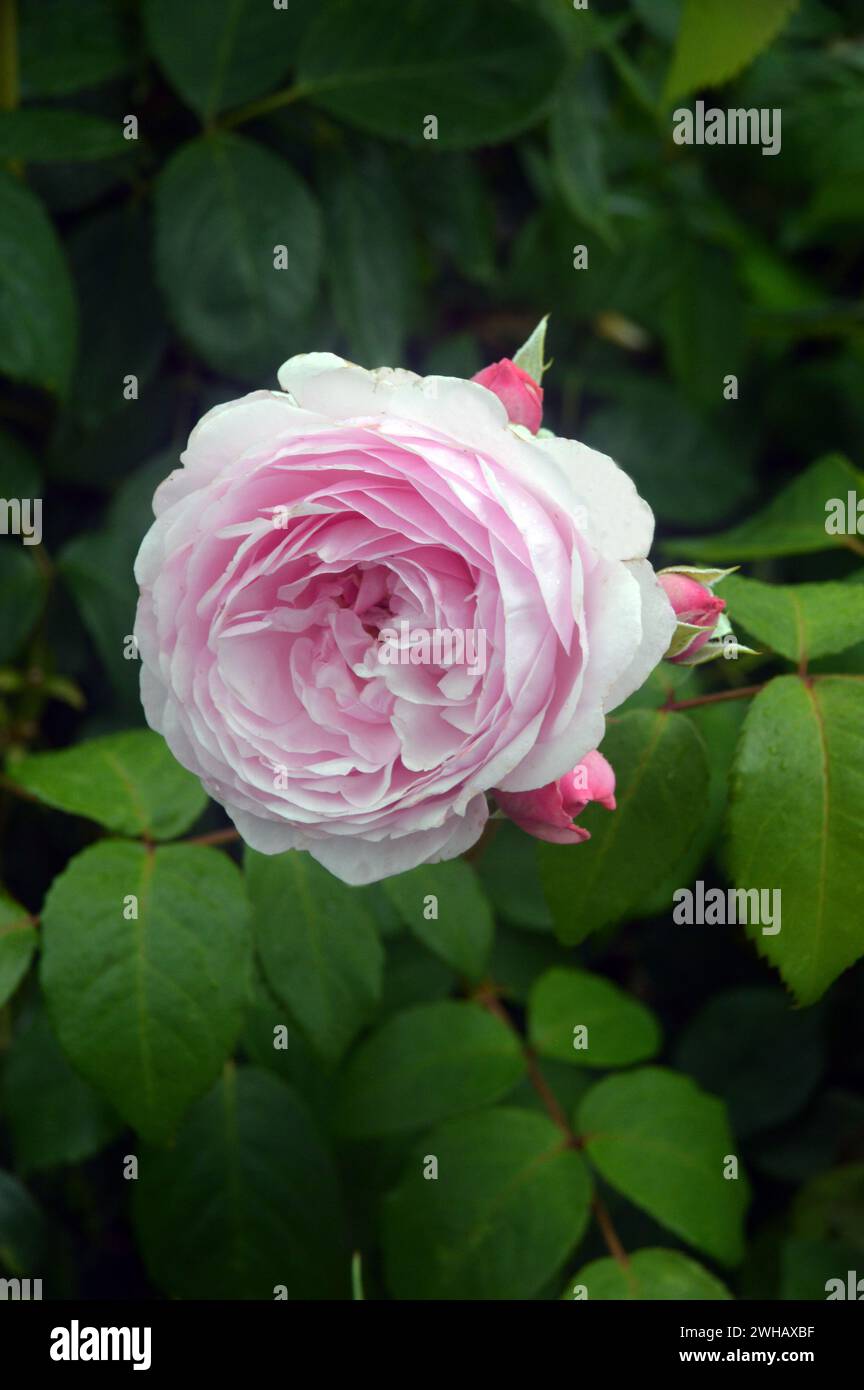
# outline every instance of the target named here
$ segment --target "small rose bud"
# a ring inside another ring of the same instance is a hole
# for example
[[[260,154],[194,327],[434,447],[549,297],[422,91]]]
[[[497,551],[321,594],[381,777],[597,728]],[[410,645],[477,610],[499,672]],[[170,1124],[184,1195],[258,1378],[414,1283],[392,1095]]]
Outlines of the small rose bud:
[[[515,824],[532,836],[551,843],[571,844],[590,839],[590,833],[583,827],[574,824],[574,820],[590,802],[596,801],[610,811],[615,809],[615,774],[607,760],[598,751],[592,751],[570,772],[557,780],[535,790],[514,793],[494,792],[498,806]]]
[[[700,628],[704,630],[695,636],[679,651],[669,656],[670,660],[679,662],[701,649],[709,639],[716,625],[718,617],[725,607],[725,602],[705,586],[688,576],[678,573],[662,573],[659,578],[681,626]]]
[[[507,411],[511,423],[522,425],[535,435],[540,428],[542,416],[543,389],[532,376],[509,359],[505,358],[475,374],[472,380],[485,387],[499,398]]]
[[[678,620],[676,631],[664,658],[677,664],[699,664],[710,656],[703,650],[719,632],[725,621],[722,617],[726,602],[712,592],[713,585],[733,571],[701,569],[681,566],[658,571],[658,580],[665,591]]]

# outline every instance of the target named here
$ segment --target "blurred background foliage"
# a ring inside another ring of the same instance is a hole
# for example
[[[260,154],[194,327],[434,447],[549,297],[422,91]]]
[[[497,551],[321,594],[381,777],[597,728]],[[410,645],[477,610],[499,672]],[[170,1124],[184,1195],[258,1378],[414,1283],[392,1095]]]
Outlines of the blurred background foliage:
[[[551,311],[545,424],[614,455],[654,507],[664,559],[748,561],[748,576],[771,582],[847,580],[859,570],[860,542],[825,547],[823,505],[846,482],[855,487],[864,443],[864,42],[857,0],[592,0],[584,11],[567,0],[286,0],[0,0],[0,495],[44,498],[44,545],[0,542],[0,729],[10,777],[25,756],[142,725],[136,662],[122,659],[137,597],[131,571],[155,485],[175,464],[190,427],[210,405],[274,383],[276,367],[295,351],[332,350],[362,363],[465,376],[512,350]],[[380,1194],[393,1188],[422,1123],[391,1135],[386,1112],[368,1136],[331,1070],[361,1029],[416,1004],[439,1004],[488,969],[519,1018],[540,976],[582,962],[651,1007],[664,1037],[611,1058],[612,1067],[655,1055],[724,1100],[753,1186],[748,1253],[728,1248],[740,1212],[721,1214],[716,1240],[628,1199],[626,1178],[606,1194],[626,1248],[696,1244],[739,1297],[823,1297],[824,1279],[861,1261],[864,1244],[864,976],[854,967],[814,1009],[791,1012],[773,973],[731,929],[680,929],[668,917],[672,886],[722,874],[727,776],[745,708],[736,702],[697,710],[673,728],[683,803],[699,802],[699,833],[645,817],[640,863],[612,862],[614,908],[587,859],[543,895],[536,845],[504,826],[465,882],[450,885],[471,940],[433,953],[393,894],[375,889],[342,905],[362,946],[339,1026],[310,1017],[274,1055],[271,1028],[305,1009],[279,934],[287,885],[254,864],[249,872],[262,966],[243,1028],[242,1137],[265,1192],[281,1190],[289,1151],[307,1158],[289,1180],[336,1223],[335,1172],[268,1073],[290,1080],[325,1131],[348,1139],[338,1153],[370,1296],[440,1296],[404,1184],[385,1205],[386,1278],[376,1235]],[[198,1103],[172,1154],[159,1156],[136,1195],[137,1245],[116,1174],[129,1145],[110,1085],[94,1090],[73,1070],[46,1018],[32,971],[0,1018],[4,1064],[0,1141],[0,1264],[41,1273],[47,1241],[54,1294],[245,1293],[261,1284],[228,1257],[215,1275],[180,1214],[202,1182],[217,1181],[216,1093]],[[95,835],[93,825],[4,795],[2,882],[35,915],[54,877]],[[674,144],[671,111],[702,96],[718,107],[780,108],[783,150]],[[489,1296],[559,1296],[564,1274],[607,1252],[594,1228],[564,1272],[554,1250],[486,1290]],[[348,1291],[347,1236],[321,1228],[297,1270],[308,1295]],[[630,703],[644,721],[686,679],[685,694],[774,672],[764,655],[731,674],[661,673]],[[485,1134],[460,1133],[451,1143],[514,1153],[545,1141],[493,1110]],[[527,1115],[534,1101],[505,1047],[489,1094]],[[585,1071],[545,1053],[544,1066],[568,1114],[586,1089]],[[578,892],[595,932],[574,951],[551,934]],[[827,645],[821,670],[864,671],[864,635]],[[243,1216],[265,1275],[278,1266],[252,1188]],[[749,521],[801,475],[779,519],[776,545]],[[102,809],[56,797],[52,803],[132,834]],[[559,1216],[582,1198],[564,1178]],[[351,1055],[356,1094],[364,1094],[363,1056]],[[19,979],[34,945],[18,932]],[[755,609],[746,628],[771,646]],[[738,399],[723,399],[727,375],[738,377]],[[210,806],[198,830],[225,824]],[[623,766],[631,723],[617,732]],[[456,1069],[471,1072],[470,1039]]]

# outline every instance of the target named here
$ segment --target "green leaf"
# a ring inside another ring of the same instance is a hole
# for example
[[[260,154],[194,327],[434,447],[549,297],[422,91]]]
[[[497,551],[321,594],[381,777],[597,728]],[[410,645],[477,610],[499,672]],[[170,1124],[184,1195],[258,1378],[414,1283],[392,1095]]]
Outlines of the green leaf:
[[[342,1075],[337,1109],[340,1131],[351,1137],[362,1138],[420,1129],[448,1117],[492,1104],[514,1087],[525,1068],[519,1040],[506,1024],[475,1003],[444,1001],[415,1007],[393,1016],[355,1050]]]
[[[17,179],[0,169],[0,373],[63,395],[68,385],[74,361],[76,334],[76,307],[69,273],[58,238],[38,199]]]
[[[326,1060],[337,1061],[360,1029],[373,1017],[380,996],[383,955],[378,936],[361,896],[326,871],[304,852],[292,851],[276,856],[262,855],[247,849],[245,859],[247,884],[253,910],[254,935],[265,975],[277,999],[286,1005],[312,1045]]]
[[[69,813],[85,816],[120,834],[168,841],[186,831],[202,813],[208,799],[199,781],[177,763],[161,736],[148,730],[137,730],[90,740],[64,750],[31,755],[14,768],[14,779],[40,801]]]
[[[687,711],[686,717],[693,722],[703,739],[710,765],[710,779],[705,801],[705,812],[698,830],[683,857],[651,894],[647,895],[639,909],[639,916],[668,916],[676,900],[673,895],[682,885],[695,882],[707,857],[719,853],[728,802],[730,775],[741,727],[746,713],[746,700],[729,700],[705,704]],[[668,670],[687,670],[664,661],[661,665]]]
[[[285,1008],[274,999],[260,970],[253,971],[252,993],[245,1016],[241,1041],[246,1056],[256,1066],[271,1071],[296,1089],[316,1115],[327,1115],[332,1101],[332,1080],[326,1067],[298,1029]]]
[[[599,928],[627,916],[679,861],[698,829],[705,810],[709,773],[704,746],[692,723],[680,714],[637,710],[610,721],[602,750],[616,771],[616,812],[590,806],[579,822],[590,830],[593,841],[572,846],[540,845],[541,877],[560,941],[574,945]]]
[[[549,318],[548,314],[541,319],[528,338],[514,354],[512,359],[515,365],[528,373],[536,382],[540,383],[547,365],[545,358],[545,344],[546,334]]]
[[[416,937],[457,972],[477,983],[485,974],[491,949],[494,929],[490,907],[475,873],[467,863],[457,859],[434,865],[427,865],[383,881],[382,887]]]
[[[552,926],[552,918],[541,886],[537,840],[519,830],[512,822],[496,822],[497,830],[482,851],[477,871],[496,915],[507,922],[530,931],[549,932]]]
[[[591,1089],[579,1107],[578,1123],[589,1159],[612,1186],[676,1235],[726,1265],[736,1264],[743,1255],[743,1221],[749,1195],[746,1177],[724,1178],[727,1157],[737,1155],[723,1103],[700,1090],[689,1078],[663,1068],[652,1067],[608,1077]]]
[[[3,623],[0,632],[0,663],[13,659],[36,623],[42,609],[46,591],[46,579],[29,546],[7,542],[0,549],[0,604],[3,614]]]
[[[519,1109],[503,1108],[449,1122],[427,1135],[409,1163],[400,1186],[386,1199],[383,1217],[383,1240],[387,1284],[397,1299],[505,1300],[534,1298],[580,1241],[588,1220],[591,1185],[585,1162],[575,1150],[566,1148],[562,1133],[546,1116]],[[425,1178],[431,1156],[437,1160],[437,1178]]]
[[[582,970],[555,968],[542,975],[533,986],[529,1001],[529,1039],[539,1055],[581,1066],[604,1068],[623,1067],[651,1057],[659,1050],[661,1042],[659,1026],[652,1012],[609,980]],[[574,1033],[577,1027],[586,1031],[580,1035],[578,1048]]]
[[[75,1066],[144,1137],[158,1143],[170,1137],[189,1105],[217,1076],[239,1033],[248,988],[250,945],[241,876],[231,861],[214,849],[198,846],[174,846],[152,850],[127,842],[102,842],[78,855],[51,887],[44,909],[41,978],[49,1014],[61,1044]]]
[[[507,140],[536,121],[547,106],[562,65],[561,47],[547,25],[529,12],[505,1],[476,0],[470,5],[441,6],[433,0],[366,0],[360,11],[353,0],[331,0],[322,4],[304,37],[299,56],[297,80],[301,91],[331,114],[373,134],[425,146],[424,121],[433,114],[438,122],[437,149],[463,149]]]
[[[783,991],[759,987],[745,987],[716,994],[693,1019],[678,1044],[675,1059],[677,1067],[693,1076],[704,1088],[720,1096],[728,1106],[731,1125],[741,1138],[783,1123],[802,1109],[819,1081],[825,1063],[821,1020],[816,1012],[794,1011]]]
[[[130,643],[138,594],[133,572],[134,560],[144,535],[152,521],[152,497],[155,487],[177,464],[177,450],[170,447],[130,474],[131,461],[125,462],[125,479],[110,501],[103,529],[77,535],[61,550],[56,566],[76,605],[83,624],[95,646],[114,693],[118,715],[126,714],[128,721],[141,720],[140,692],[140,665],[136,659],[125,659],[125,653],[135,651]],[[98,412],[102,390],[112,390],[109,361],[104,357],[105,373],[99,372],[97,351],[95,371],[80,373],[75,386],[83,391],[80,403],[92,401],[91,409]],[[122,409],[137,410],[135,403],[125,402]],[[128,438],[125,425],[118,433],[119,439]],[[108,339],[116,341],[116,334],[106,329]],[[147,337],[145,329],[139,342],[139,351]],[[152,418],[148,399],[147,420]],[[142,428],[136,416],[136,432]]]
[[[412,235],[402,197],[385,150],[371,146],[358,156],[327,160],[322,175],[329,241],[326,265],[338,325],[346,335],[353,358],[370,367],[402,363],[416,272]]]
[[[405,937],[407,924],[384,890],[384,882],[376,882],[359,887],[356,894],[374,921],[378,933],[384,943],[390,941],[395,937]]]
[[[683,16],[666,84],[666,98],[671,100],[706,86],[714,87],[723,84],[747,66],[761,50],[771,44],[797,5],[797,0],[760,0],[756,5],[750,0],[684,0]]]
[[[864,882],[861,875],[864,824],[864,680],[840,677],[822,677],[809,684],[792,675],[775,679],[755,698],[744,724],[734,769],[728,826],[730,871],[738,888],[772,890],[782,905],[781,931],[766,935],[760,925],[751,923],[747,928],[760,953],[776,967],[801,1004],[813,1003],[839,974],[864,953]]]
[[[613,1258],[598,1259],[584,1266],[569,1282],[563,1298],[586,1297],[591,1300],[647,1301],[670,1300],[730,1300],[731,1295],[726,1287],[703,1267],[679,1251],[657,1248],[639,1250],[628,1256],[626,1269]]]
[[[6,1004],[20,984],[29,967],[37,946],[37,932],[32,918],[28,911],[0,889],[0,1007]]]
[[[100,1150],[119,1132],[120,1123],[116,1115],[93,1089],[72,1069],[59,1045],[43,1008],[39,1007],[15,1032],[6,1062],[3,1087],[4,1110],[11,1134],[17,1167],[25,1172],[81,1162]]]
[[[20,24],[19,39],[22,94],[29,98],[61,96],[100,84],[122,75],[131,66],[135,56],[134,33],[126,7],[113,0],[20,0]]]
[[[124,139],[122,123],[71,110],[39,109],[28,108],[24,110],[0,111],[0,160],[20,160],[28,163],[96,160],[129,153],[135,149],[134,143]]]
[[[159,281],[178,329],[213,368],[246,378],[273,373],[291,352],[299,319],[313,304],[321,256],[320,210],[303,182],[282,159],[245,138],[217,133],[184,145],[160,172],[156,187],[156,261]],[[285,268],[276,268],[282,256],[285,247]]]
[[[307,1111],[291,1089],[265,1071],[229,1066],[216,1086],[190,1112],[171,1151],[146,1153],[134,1194],[134,1221],[146,1264],[155,1282],[170,1297],[184,1299],[272,1299],[281,1285],[291,1300],[347,1298],[349,1252],[343,1204],[333,1161]]]
[[[381,1003],[378,1015],[382,1018],[414,1005],[451,997],[456,989],[457,981],[452,971],[413,937],[403,936],[396,939],[387,940],[385,944],[385,965]]]
[[[773,585],[735,575],[724,581],[722,591],[733,626],[739,624],[764,646],[795,662],[840,652],[864,639],[864,587],[836,582],[826,582],[791,585]]]
[[[550,144],[555,178],[565,202],[575,217],[607,240],[611,237],[609,195],[602,140],[603,126],[599,114],[592,102],[583,66],[573,64],[558,89],[550,120]]]
[[[13,1276],[38,1277],[46,1236],[46,1227],[43,1214],[26,1188],[12,1175],[0,1169],[0,1270],[6,1270]]]
[[[808,553],[849,545],[849,536],[829,534],[826,530],[826,505],[830,499],[839,498],[845,503],[849,490],[864,494],[864,476],[840,455],[830,455],[814,463],[796,478],[764,509],[723,533],[710,536],[689,536],[662,543],[663,550],[678,555],[684,554],[697,560],[719,560],[742,561]]]
[[[107,529],[97,532],[85,532],[74,537],[61,549],[56,568],[73,599],[83,624],[93,642],[120,708],[131,722],[140,712],[140,662],[136,659],[125,659],[123,650],[133,650],[126,645],[133,632],[137,591],[132,568],[135,550],[130,548],[127,537],[116,530]]]
[[[181,6],[170,0],[144,0],[143,17],[149,45],[163,71],[186,102],[202,118],[209,119],[230,106],[241,104],[272,90],[292,65],[300,5],[276,9],[270,0],[263,4],[258,0],[185,0]]]

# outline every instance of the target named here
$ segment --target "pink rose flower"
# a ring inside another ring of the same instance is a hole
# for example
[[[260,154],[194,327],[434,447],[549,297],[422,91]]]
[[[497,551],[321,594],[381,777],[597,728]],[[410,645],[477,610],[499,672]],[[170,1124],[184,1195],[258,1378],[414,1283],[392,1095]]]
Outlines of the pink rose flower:
[[[667,572],[658,576],[659,581],[667,595],[677,619],[681,623],[703,628],[704,632],[696,635],[688,645],[668,659],[679,664],[684,663],[708,643],[717,624],[718,617],[725,607],[725,601],[714,594],[709,588],[683,573]]]
[[[535,434],[540,428],[542,417],[543,389],[529,374],[509,359],[505,358],[475,374],[472,379],[497,396],[504,406],[510,422],[522,425]]]
[[[578,766],[564,776],[536,790],[509,794],[496,791],[495,796],[500,809],[523,830],[535,837],[551,843],[562,844],[578,843],[590,838],[590,831],[573,823],[589,803],[595,801],[609,810],[615,810],[615,774],[608,761],[597,751],[588,752]]]
[[[602,741],[605,715],[644,681],[669,644],[675,618],[647,559],[654,519],[630,480],[610,459],[573,441],[532,437],[514,424],[495,395],[474,382],[387,369],[368,371],[326,353],[293,357],[279,372],[280,391],[259,390],[211,410],[194,428],[179,467],[156,489],[155,518],[135,561],[140,594],[135,630],[140,654],[142,699],[148,722],[228,813],[247,843],[264,854],[303,848],[347,883],[360,884],[461,854],[477,840],[488,820],[487,792],[521,793],[559,778]]]

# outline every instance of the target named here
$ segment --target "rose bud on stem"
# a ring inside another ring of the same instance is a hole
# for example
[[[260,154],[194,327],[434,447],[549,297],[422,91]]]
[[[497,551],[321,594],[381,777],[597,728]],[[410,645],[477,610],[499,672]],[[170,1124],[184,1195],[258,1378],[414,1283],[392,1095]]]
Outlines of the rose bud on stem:
[[[532,836],[551,843],[572,844],[590,839],[590,831],[573,823],[590,802],[597,802],[609,810],[615,810],[615,773],[605,757],[597,751],[592,751],[570,772],[553,782],[531,791],[512,793],[494,792],[497,804],[507,817]]]
[[[724,570],[699,568],[687,566],[673,566],[658,572],[658,579],[677,618],[676,630],[664,658],[676,664],[693,665],[703,664],[720,656],[736,656],[740,653],[752,653],[752,649],[743,646],[734,639],[729,621],[725,614],[726,602],[713,593],[713,586],[732,573],[736,567]]]
[[[541,430],[544,391],[540,383],[548,364],[545,359],[545,339],[548,320],[548,314],[540,322],[512,359],[505,358],[483,369],[472,377],[472,381],[484,387],[497,397],[505,408],[511,425],[519,425],[535,435]]]
[[[533,377],[510,359],[505,358],[485,368],[473,376],[472,380],[490,390],[504,405],[511,423],[522,425],[535,435],[539,429],[542,419],[543,389]]]

